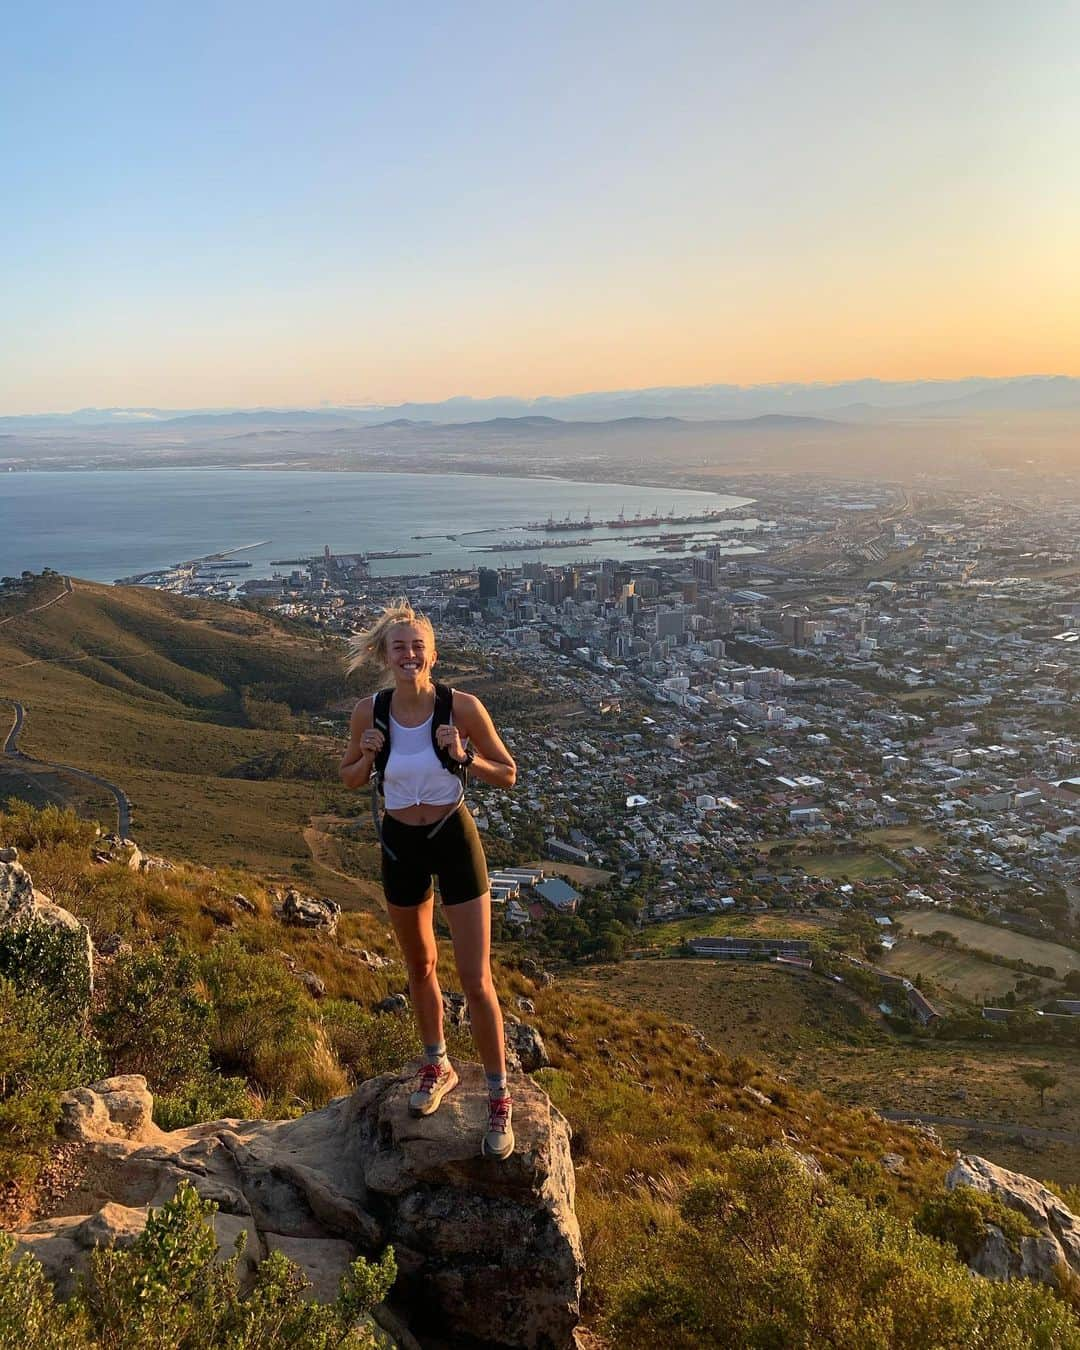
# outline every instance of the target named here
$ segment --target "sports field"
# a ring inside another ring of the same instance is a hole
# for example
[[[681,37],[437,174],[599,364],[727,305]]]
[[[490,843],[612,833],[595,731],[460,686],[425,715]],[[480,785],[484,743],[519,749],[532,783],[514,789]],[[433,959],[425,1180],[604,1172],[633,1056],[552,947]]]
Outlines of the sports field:
[[[666,948],[676,948],[687,939],[695,937],[772,937],[803,938],[825,942],[837,934],[835,917],[764,913],[760,914],[727,914],[705,915],[649,925],[641,931],[641,946],[653,944]]]
[[[1033,965],[1051,967],[1059,979],[1072,970],[1080,970],[1080,953],[1058,944],[949,913],[921,909],[906,912],[898,916],[906,933],[917,935],[943,930],[952,933],[961,945],[972,950],[1006,958],[1023,960]]]
[[[997,999],[1013,989],[1020,975],[1010,968],[976,956],[961,948],[950,949],[916,938],[900,939],[895,947],[880,958],[876,964],[887,970],[913,979],[918,975],[944,989],[976,1003]]]

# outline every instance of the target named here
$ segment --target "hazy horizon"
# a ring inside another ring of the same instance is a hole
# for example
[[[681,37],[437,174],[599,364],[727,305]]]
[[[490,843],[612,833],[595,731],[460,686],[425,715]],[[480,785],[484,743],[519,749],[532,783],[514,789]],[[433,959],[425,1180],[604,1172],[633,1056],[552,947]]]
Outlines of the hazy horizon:
[[[516,404],[541,409],[548,405],[575,404],[587,405],[590,400],[646,400],[651,396],[667,398],[707,398],[729,393],[734,397],[789,398],[803,396],[809,400],[869,386],[884,399],[877,407],[902,412],[909,406],[916,407],[928,396],[943,392],[947,400],[994,389],[1076,384],[1077,403],[1080,407],[1080,377],[1061,372],[1025,372],[1015,376],[991,377],[976,375],[891,381],[868,375],[841,381],[766,381],[748,384],[731,384],[719,381],[693,384],[587,389],[565,393],[550,391],[529,394],[507,391],[481,396],[463,391],[438,400],[407,399],[397,403],[293,403],[192,405],[177,407],[89,404],[79,407],[9,412],[0,408],[0,420],[31,419],[64,419],[94,414],[130,417],[135,427],[141,418],[250,413],[282,414],[303,412],[356,414],[393,413],[403,408],[462,408],[464,416],[470,408],[491,405]]]

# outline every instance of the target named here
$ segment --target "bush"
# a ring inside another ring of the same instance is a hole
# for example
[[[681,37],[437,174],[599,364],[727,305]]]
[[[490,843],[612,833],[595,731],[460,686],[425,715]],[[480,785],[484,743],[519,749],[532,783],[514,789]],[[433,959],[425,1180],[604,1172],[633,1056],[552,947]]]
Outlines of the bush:
[[[260,1113],[244,1078],[224,1076],[209,1070],[204,1076],[190,1080],[181,1090],[155,1096],[153,1114],[156,1125],[165,1130],[172,1130],[211,1120],[229,1118],[250,1119]]]
[[[1012,1248],[1016,1248],[1025,1236],[1037,1236],[1037,1231],[1023,1215],[1007,1206],[995,1197],[969,1186],[962,1185],[926,1201],[915,1216],[914,1223],[919,1231],[953,1247],[964,1262],[969,1261],[982,1246],[986,1235],[985,1224],[992,1224],[1000,1229]]]
[[[0,930],[0,979],[10,980],[20,992],[35,991],[55,1004],[57,1015],[70,1020],[81,1020],[89,1004],[91,989],[91,973],[86,957],[85,932],[56,926],[43,922],[32,922]]]
[[[83,820],[70,808],[61,809],[51,804],[39,809],[13,796],[7,800],[0,815],[0,845],[17,847],[22,852],[54,847],[59,844],[70,844],[87,850],[98,835],[98,827],[95,822]]]
[[[411,1018],[372,1013],[355,1002],[343,999],[327,1000],[321,1008],[323,1022],[331,1047],[354,1084],[398,1068],[417,1054],[417,1035]]]
[[[212,1004],[210,1047],[213,1062],[222,1072],[243,1074],[265,1097],[293,1106],[319,1106],[348,1089],[347,1080],[318,1022],[314,1003],[287,969],[265,955],[248,952],[235,937],[218,943],[202,961],[202,976]]]
[[[239,1294],[236,1267],[244,1242],[240,1239],[234,1256],[222,1261],[210,1221],[216,1207],[183,1182],[173,1199],[149,1215],[145,1230],[130,1248],[98,1247],[93,1253],[78,1292],[66,1305],[57,1303],[36,1259],[11,1262],[12,1239],[0,1236],[0,1347],[32,1346],[49,1350],[203,1350],[281,1350],[302,1345],[307,1350],[370,1350],[378,1343],[368,1314],[386,1295],[397,1274],[393,1253],[389,1247],[376,1264],[357,1258],[343,1278],[337,1299],[331,1306],[308,1303],[303,1296],[309,1284],[298,1268],[277,1251],[259,1264],[254,1286],[244,1298]]]
[[[674,1350],[737,1346],[807,1350],[825,1345],[853,1350],[932,1350],[962,1344],[976,1350],[1045,1346],[1045,1350],[1079,1350],[1080,1325],[1048,1289],[1026,1282],[1003,1284],[974,1279],[940,1244],[887,1213],[872,1210],[840,1188],[810,1177],[801,1164],[783,1151],[736,1148],[727,1156],[725,1172],[700,1176],[687,1191],[680,1206],[654,1225],[655,1235],[629,1260],[624,1252],[624,1274],[616,1281],[606,1321],[614,1339],[627,1350],[644,1350],[662,1344]]]
[[[208,1027],[212,1008],[198,990],[198,961],[172,938],[167,938],[158,949],[126,954],[116,959],[105,980],[102,1003],[94,1022],[114,1072],[143,1074],[153,1092],[178,1092],[193,1080],[202,1080],[209,1067]]]
[[[59,1093],[102,1076],[106,1069],[97,1044],[85,1037],[74,1021],[58,1012],[56,1003],[36,991],[20,993],[10,981],[0,979],[0,1181],[32,1182],[36,1176],[47,1145],[51,1142],[59,1112]]]

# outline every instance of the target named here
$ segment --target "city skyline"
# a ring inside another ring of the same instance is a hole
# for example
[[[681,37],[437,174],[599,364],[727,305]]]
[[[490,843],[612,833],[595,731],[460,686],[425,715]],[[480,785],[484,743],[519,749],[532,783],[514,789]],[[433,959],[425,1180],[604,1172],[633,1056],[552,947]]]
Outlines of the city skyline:
[[[122,2],[103,15],[46,4],[13,20],[0,132],[13,210],[5,224],[5,322],[0,333],[0,415],[114,406],[207,407],[361,405],[727,382],[739,384],[1080,374],[1080,184],[1065,173],[1080,122],[1080,95],[1069,69],[1080,13],[1048,0],[1021,15],[957,1],[923,14],[831,0],[808,7],[684,3],[669,6],[593,4],[508,14],[490,5],[387,15],[374,5],[315,4],[299,19],[284,5],[191,6],[183,22]]]

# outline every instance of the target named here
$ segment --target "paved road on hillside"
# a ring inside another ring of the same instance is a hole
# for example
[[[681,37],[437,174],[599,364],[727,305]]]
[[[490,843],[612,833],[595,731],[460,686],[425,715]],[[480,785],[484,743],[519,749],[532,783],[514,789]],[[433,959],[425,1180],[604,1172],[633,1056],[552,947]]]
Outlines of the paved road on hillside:
[[[1007,1122],[979,1120],[971,1118],[933,1115],[921,1113],[890,1110],[880,1110],[878,1114],[890,1121],[948,1126],[1016,1136],[1040,1142],[1056,1142],[1080,1144],[1080,1132],[1042,1127],[1036,1127]]]
[[[27,754],[18,748],[18,738],[24,726],[25,712],[23,705],[16,700],[1,696],[14,706],[14,717],[4,742],[3,754],[18,762],[30,763],[65,772],[91,782],[108,790],[117,802],[118,832],[123,839],[131,836],[131,804],[123,789],[97,775],[74,766],[45,761]]]

